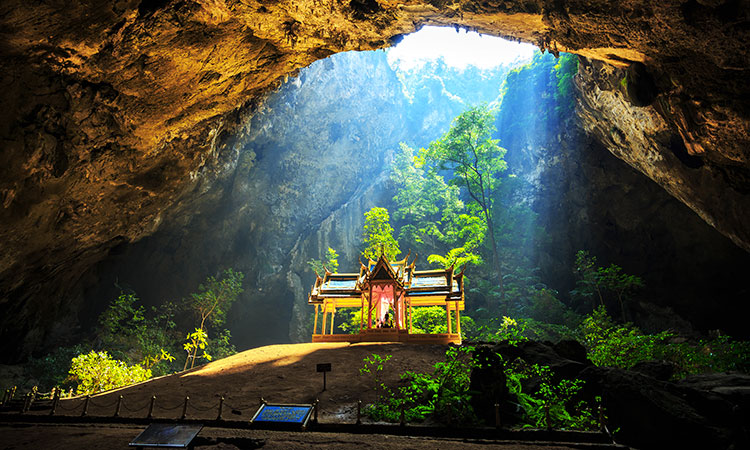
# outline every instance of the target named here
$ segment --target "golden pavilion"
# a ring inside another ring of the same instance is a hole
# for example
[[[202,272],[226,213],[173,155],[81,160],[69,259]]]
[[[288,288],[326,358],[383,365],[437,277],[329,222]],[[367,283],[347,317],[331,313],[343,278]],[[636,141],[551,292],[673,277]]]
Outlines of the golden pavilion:
[[[326,268],[324,276],[317,276],[307,303],[315,306],[315,317],[312,342],[407,342],[433,344],[461,344],[460,313],[464,308],[463,270],[454,274],[454,268],[420,271],[415,270],[416,258],[409,263],[409,255],[402,260],[391,262],[382,253],[377,261],[368,260],[367,266],[361,262],[359,273],[331,273]],[[414,308],[440,306],[445,308],[446,315],[447,333],[429,334],[412,332],[412,319]],[[338,308],[360,308],[359,332],[352,334],[334,334],[334,316]],[[322,324],[318,331],[319,316],[322,312]]]

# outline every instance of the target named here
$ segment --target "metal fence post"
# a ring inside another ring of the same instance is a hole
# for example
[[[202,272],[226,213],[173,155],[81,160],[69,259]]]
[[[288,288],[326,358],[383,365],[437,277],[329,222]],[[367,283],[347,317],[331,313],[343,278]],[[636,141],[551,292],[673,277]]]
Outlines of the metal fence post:
[[[116,405],[116,406],[113,418],[114,417],[119,417],[122,403],[123,399],[123,395],[119,395]]]
[[[27,410],[30,404],[31,391],[25,395],[25,397],[21,407],[20,413],[22,414],[26,413]]]
[[[189,396],[186,396],[184,402],[183,409],[181,417],[181,420],[185,420],[186,419],[187,409],[188,408]]]
[[[49,414],[51,415],[51,416],[55,414],[58,404],[60,396],[60,390],[56,387],[54,390],[52,402],[52,406]]]
[[[221,395],[219,401],[217,420],[222,420],[222,413],[224,400],[225,400],[223,395]]]
[[[149,411],[147,417],[148,419],[152,419],[153,417],[153,411],[156,399],[156,397],[157,396],[153,395],[150,402]]]
[[[87,416],[89,403],[91,396],[89,395],[87,395],[85,399],[84,405],[83,408],[81,415],[81,417],[83,417]]]

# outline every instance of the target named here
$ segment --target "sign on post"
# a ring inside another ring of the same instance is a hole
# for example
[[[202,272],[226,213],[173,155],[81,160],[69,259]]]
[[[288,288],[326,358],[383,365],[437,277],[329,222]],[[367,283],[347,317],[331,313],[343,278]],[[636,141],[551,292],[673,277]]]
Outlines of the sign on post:
[[[323,374],[323,391],[327,390],[326,389],[326,373],[331,371],[331,363],[318,363],[317,366],[317,372],[322,372]]]

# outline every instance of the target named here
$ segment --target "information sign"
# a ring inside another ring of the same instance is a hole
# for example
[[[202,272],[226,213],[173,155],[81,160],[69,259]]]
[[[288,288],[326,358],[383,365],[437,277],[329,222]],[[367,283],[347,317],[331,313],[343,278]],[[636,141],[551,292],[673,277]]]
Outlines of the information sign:
[[[268,404],[264,403],[259,409],[251,420],[251,422],[260,422],[290,424],[298,424],[304,427],[306,426],[314,407],[312,404]]]
[[[152,423],[132,441],[128,446],[139,447],[155,447],[178,448],[187,448],[204,426],[200,424],[193,425],[191,424],[178,424]]]

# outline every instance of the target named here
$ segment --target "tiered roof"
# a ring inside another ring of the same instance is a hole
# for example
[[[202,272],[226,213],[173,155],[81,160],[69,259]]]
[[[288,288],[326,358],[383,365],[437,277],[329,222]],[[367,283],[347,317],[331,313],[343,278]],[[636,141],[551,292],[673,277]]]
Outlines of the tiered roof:
[[[463,271],[454,274],[454,268],[420,271],[414,270],[416,258],[409,263],[409,255],[401,261],[389,262],[385,256],[381,255],[377,261],[369,260],[367,265],[360,263],[360,273],[332,273],[327,270],[323,277],[317,276],[308,301],[309,304],[321,304],[327,299],[335,301],[337,307],[357,307],[361,306],[362,293],[368,290],[371,282],[379,280],[391,280],[397,283],[404,290],[406,298],[411,300],[411,304],[415,306],[424,306],[443,305],[449,301],[460,302],[460,309],[463,309],[464,296],[463,291]]]

